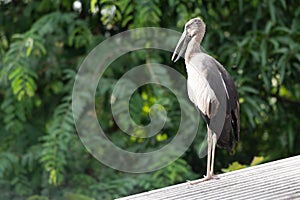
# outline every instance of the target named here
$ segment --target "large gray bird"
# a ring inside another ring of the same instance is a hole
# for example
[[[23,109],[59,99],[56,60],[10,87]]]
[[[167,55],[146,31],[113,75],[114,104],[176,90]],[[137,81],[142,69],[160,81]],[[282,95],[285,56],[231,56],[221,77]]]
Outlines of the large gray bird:
[[[200,45],[205,33],[205,23],[199,18],[195,18],[188,21],[185,25],[184,31],[177,45],[171,60],[175,62],[184,54],[185,61],[188,78],[187,80],[188,90],[188,95],[190,99],[200,111],[204,118],[207,124],[207,139],[208,143],[207,168],[207,174],[203,179],[196,181],[190,183],[194,184],[214,178],[218,178],[213,173],[215,150],[216,144],[220,147],[226,148],[232,152],[235,143],[239,140],[240,124],[239,110],[238,93],[233,80],[225,69],[217,60],[200,50]],[[177,53],[177,59],[174,58]]]

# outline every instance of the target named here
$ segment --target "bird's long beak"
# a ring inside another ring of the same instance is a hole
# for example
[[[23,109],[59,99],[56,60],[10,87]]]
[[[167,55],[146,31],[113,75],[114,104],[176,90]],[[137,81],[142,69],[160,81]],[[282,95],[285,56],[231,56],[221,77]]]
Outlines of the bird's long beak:
[[[177,45],[172,56],[172,59],[171,60],[175,62],[182,56],[186,49],[190,39],[187,34],[186,30],[185,30],[182,35],[178,43],[177,44]],[[176,60],[175,57],[176,53],[177,55]]]

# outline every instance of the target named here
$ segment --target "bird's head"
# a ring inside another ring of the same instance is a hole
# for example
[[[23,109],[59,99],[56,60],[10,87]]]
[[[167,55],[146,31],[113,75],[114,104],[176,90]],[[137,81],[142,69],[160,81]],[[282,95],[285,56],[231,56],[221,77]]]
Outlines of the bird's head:
[[[185,24],[184,32],[178,42],[172,57],[172,61],[176,62],[183,54],[185,51],[190,41],[193,39],[199,43],[201,42],[205,32],[205,24],[202,19],[198,18],[194,18],[190,20]],[[175,55],[177,54],[178,55],[175,60]]]

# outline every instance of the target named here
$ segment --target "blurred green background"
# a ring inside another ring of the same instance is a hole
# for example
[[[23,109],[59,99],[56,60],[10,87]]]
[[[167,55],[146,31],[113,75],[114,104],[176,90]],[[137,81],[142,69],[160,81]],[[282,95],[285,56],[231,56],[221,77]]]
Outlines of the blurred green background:
[[[209,1],[183,0],[150,1],[126,0],[119,1],[107,0],[74,1],[70,0],[0,0],[0,156],[0,187],[1,199],[26,199],[30,200],[63,199],[77,200],[90,199],[111,199],[174,184],[201,177],[206,171],[206,158],[198,158],[199,147],[207,131],[201,118],[198,136],[187,152],[174,163],[158,171],[142,174],[129,174],[114,170],[105,166],[91,156],[82,144],[74,127],[71,105],[72,88],[78,67],[88,53],[102,41],[113,35],[129,29],[151,26],[168,28],[182,32],[184,24],[191,18],[201,16],[206,23],[207,31],[202,45],[205,50],[224,65],[235,81],[240,95],[241,117],[241,140],[231,156],[227,151],[218,149],[216,157],[216,172],[220,173],[299,154],[300,150],[300,122],[300,9],[298,1],[270,0]],[[156,137],[145,139],[134,137],[120,137],[123,133],[117,127],[111,116],[110,95],[114,84],[123,73],[135,66],[151,62],[157,62],[171,66],[186,76],[184,63],[182,59],[175,64],[170,61],[171,56],[169,52],[145,50],[130,53],[119,58],[105,73],[105,79],[112,87],[98,87],[96,100],[98,117],[101,125],[112,140],[117,144],[132,151],[144,152],[162,146],[170,141],[176,133],[180,116],[178,104],[174,95],[168,90],[149,85],[140,88],[132,97],[130,104],[132,118],[138,123],[146,125],[149,121],[149,109],[155,102],[165,105],[168,112],[168,123]]]

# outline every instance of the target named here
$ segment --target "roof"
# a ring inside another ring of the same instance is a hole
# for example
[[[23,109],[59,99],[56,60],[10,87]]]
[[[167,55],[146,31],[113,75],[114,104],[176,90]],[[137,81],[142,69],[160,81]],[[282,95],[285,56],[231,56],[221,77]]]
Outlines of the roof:
[[[255,166],[218,175],[219,179],[206,181],[195,185],[191,185],[188,183],[183,183],[134,195],[118,199],[121,200],[159,200],[163,199],[167,200],[176,199],[184,200],[201,199],[220,199],[224,200],[229,199],[241,200],[248,199],[300,199],[300,155]]]

